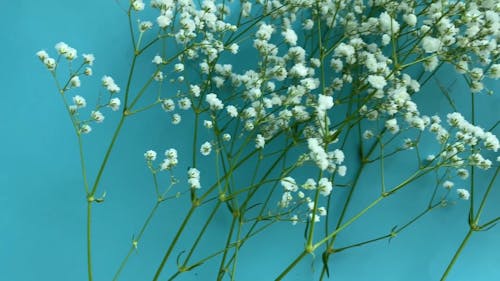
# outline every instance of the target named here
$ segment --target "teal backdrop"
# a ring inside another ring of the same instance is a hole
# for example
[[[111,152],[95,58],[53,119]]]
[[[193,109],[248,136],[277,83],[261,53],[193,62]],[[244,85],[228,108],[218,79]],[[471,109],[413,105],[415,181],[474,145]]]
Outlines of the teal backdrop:
[[[9,1],[2,0],[3,6],[0,30],[0,106],[0,281],[49,281],[86,280],[85,223],[85,196],[81,182],[77,143],[69,120],[50,76],[34,54],[44,48],[53,53],[53,44],[63,41],[78,49],[79,54],[89,52],[96,55],[93,80],[83,80],[82,94],[89,97],[98,92],[100,77],[108,73],[122,86],[127,76],[131,50],[126,17],[116,2],[111,0],[56,0],[34,1],[25,0]],[[143,161],[143,152],[149,149],[160,151],[170,147],[178,148],[181,160],[179,171],[184,171],[188,164],[182,157],[191,151],[184,140],[191,135],[186,128],[163,125],[159,120],[168,118],[159,107],[127,122],[102,181],[102,190],[107,192],[105,204],[95,205],[93,225],[95,281],[111,280],[132,239],[156,201],[149,173]],[[332,258],[331,280],[346,281],[356,280],[407,281],[438,280],[467,231],[468,203],[455,199],[445,208],[437,209],[389,242],[385,240],[338,254]],[[272,280],[303,248],[303,226],[281,225],[252,240],[243,248],[237,281]],[[433,179],[422,179],[416,186],[383,203],[352,225],[339,236],[338,245],[347,245],[388,233],[393,226],[403,224],[421,211],[429,195]],[[188,204],[188,200],[176,200],[160,208],[138,249],[133,255],[120,280],[132,281],[150,280]],[[500,227],[474,234],[449,277],[449,281],[500,280]],[[84,138],[91,178],[96,174],[94,163],[99,163],[119,115],[108,113],[105,122]],[[478,123],[488,128],[498,120],[500,106],[499,83],[488,85],[496,92],[493,97],[477,94]],[[308,257],[285,280],[310,280],[321,271],[321,256]],[[440,77],[441,84],[450,89],[459,105],[467,106],[469,96],[462,80],[443,72]],[[433,114],[447,105],[435,84],[423,89],[436,94],[419,96],[425,114]],[[226,214],[219,214],[213,227],[208,246],[223,242],[231,217]],[[178,280],[211,280],[218,263],[209,262]],[[500,189],[497,181],[484,216],[492,218],[500,215]],[[355,193],[356,204],[349,214],[361,209],[376,196],[375,192]],[[404,158],[394,160],[389,177],[405,171]],[[204,215],[202,209],[194,219],[202,224]],[[171,271],[173,264],[169,264],[165,271]],[[339,191],[336,196],[345,196],[345,192]],[[363,184],[371,184],[368,176]],[[240,55],[238,59],[252,59]]]

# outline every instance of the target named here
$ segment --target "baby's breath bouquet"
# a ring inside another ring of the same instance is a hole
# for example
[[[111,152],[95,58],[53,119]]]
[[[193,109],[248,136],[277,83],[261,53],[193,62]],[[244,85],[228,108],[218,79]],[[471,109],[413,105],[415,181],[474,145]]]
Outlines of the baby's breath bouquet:
[[[128,77],[103,76],[100,82],[104,88],[98,96],[84,94],[84,85],[93,81],[94,54],[77,54],[76,49],[61,41],[55,45],[55,51],[38,51],[37,56],[53,77],[73,127],[80,153],[82,182],[87,204],[86,236],[88,280],[94,280],[92,257],[100,253],[92,247],[93,236],[100,232],[92,228],[93,208],[97,203],[106,203],[100,182],[118,143],[129,119],[146,111],[163,110],[168,117],[154,121],[159,126],[185,126],[193,138],[181,140],[191,153],[183,155],[165,139],[162,154],[144,144],[144,161],[152,176],[151,185],[156,195],[151,212],[131,241],[112,279],[118,280],[137,249],[155,214],[169,209],[167,201],[176,200],[188,206],[177,225],[169,229],[172,238],[157,247],[162,253],[155,271],[142,280],[174,280],[213,260],[217,266],[203,280],[239,280],[237,268],[262,266],[238,262],[246,243],[281,224],[295,225],[304,236],[296,242],[304,247],[293,256],[276,256],[289,264],[267,280],[286,280],[288,274],[309,256],[319,259],[319,281],[335,275],[331,270],[334,254],[367,244],[392,239],[432,211],[458,201],[457,207],[469,209],[467,234],[443,271],[441,280],[445,280],[472,234],[494,227],[500,218],[483,215],[483,210],[489,204],[499,204],[498,198],[489,198],[500,168],[499,141],[494,133],[499,119],[484,125],[477,124],[477,96],[495,95],[495,84],[486,80],[499,78],[500,2],[492,0],[401,0],[262,0],[250,1],[202,0],[155,0],[145,3],[141,0],[118,3],[128,18],[132,54]],[[433,185],[419,190],[429,196],[422,204],[422,213],[408,215],[408,220],[383,235],[350,245],[337,245],[337,236],[377,205],[412,187],[421,178],[433,178]],[[86,137],[109,113],[118,115],[111,138],[102,141],[107,147],[100,163],[85,162]],[[202,243],[214,243],[206,239],[219,213],[229,213],[232,218],[222,243],[212,252],[203,251]],[[468,91],[452,94],[443,87],[437,91],[429,85],[436,82],[443,69],[465,82]],[[378,194],[358,211],[351,212],[357,192],[369,192]],[[187,230],[196,233],[190,244],[180,243]],[[204,217],[203,225],[190,225],[195,214]],[[431,102],[441,97],[448,103],[436,109]],[[98,172],[91,178],[86,169],[97,165]],[[379,176],[374,178],[366,170],[376,170]],[[183,170],[177,166],[185,162],[189,169]],[[148,76],[144,81],[135,77],[139,74]],[[483,186],[476,186],[479,176]]]

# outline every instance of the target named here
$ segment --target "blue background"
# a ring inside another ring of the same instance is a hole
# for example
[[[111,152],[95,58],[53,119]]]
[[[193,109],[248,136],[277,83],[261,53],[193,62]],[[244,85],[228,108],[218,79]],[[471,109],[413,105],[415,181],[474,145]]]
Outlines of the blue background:
[[[0,91],[1,95],[0,128],[0,279],[11,281],[46,280],[86,280],[85,225],[85,197],[81,183],[76,141],[68,118],[50,76],[34,55],[38,50],[45,49],[53,54],[53,45],[62,40],[78,49],[79,53],[92,52],[97,57],[93,78],[82,81],[84,96],[90,96],[98,91],[99,78],[106,74],[113,76],[123,89],[131,56],[131,49],[125,14],[113,0],[55,1],[9,1],[2,13],[0,56]],[[93,235],[95,280],[110,280],[129,247],[132,236],[139,228],[155,201],[150,175],[144,164],[142,153],[148,149],[163,150],[172,146],[188,156],[189,147],[183,147],[182,140],[189,137],[189,131],[162,125],[158,120],[162,118],[168,123],[166,115],[158,108],[128,120],[113,154],[101,185],[107,193],[106,203],[94,206]],[[467,230],[467,202],[457,201],[446,208],[436,210],[388,243],[384,241],[341,253],[332,257],[331,270],[336,281],[358,280],[438,280]],[[303,247],[302,228],[284,224],[252,240],[243,248],[237,280],[272,280]],[[341,234],[336,245],[346,245],[388,233],[394,225],[404,223],[422,210],[432,188],[421,189],[417,186],[379,205]],[[172,236],[173,230],[188,206],[187,200],[183,199],[162,206],[120,280],[150,280]],[[475,233],[447,280],[500,280],[500,229],[496,227],[488,232]],[[109,113],[105,122],[85,138],[88,164],[99,163],[119,115]],[[480,107],[478,122],[488,128],[498,119],[499,93],[493,97],[477,96]],[[321,270],[320,256],[314,260],[308,256],[285,280],[309,280]],[[209,244],[223,243],[231,218],[222,212],[216,218]],[[209,280],[219,263],[211,262],[184,276],[179,280]],[[426,105],[423,113],[432,114],[446,106],[446,102],[441,95],[419,97]],[[500,212],[500,191],[495,187],[483,218],[496,217]],[[460,78],[443,77],[442,82],[457,96],[467,97]],[[378,195],[374,192],[355,193],[357,205],[349,213],[354,214]],[[432,179],[424,179],[418,183],[423,187],[433,184]],[[402,167],[404,159],[395,159],[393,167]],[[204,222],[202,209],[194,221]],[[184,171],[186,164],[182,159],[179,171]],[[173,263],[169,263],[164,271],[171,271]],[[490,84],[490,88],[498,90],[498,84]],[[370,185],[370,177],[364,177],[366,185]],[[89,169],[91,179],[97,171]],[[435,92],[437,88],[430,86],[429,93]]]

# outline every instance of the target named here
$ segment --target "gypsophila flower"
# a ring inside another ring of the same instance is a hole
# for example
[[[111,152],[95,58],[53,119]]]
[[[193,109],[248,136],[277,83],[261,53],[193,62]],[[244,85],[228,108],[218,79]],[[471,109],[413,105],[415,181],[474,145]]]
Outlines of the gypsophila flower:
[[[290,219],[290,220],[292,223],[292,225],[296,225],[297,224],[299,220],[297,215],[293,215]]]
[[[294,178],[290,177],[284,177],[280,182],[283,187],[285,191],[296,192],[298,189],[298,187]]]
[[[310,151],[310,155],[311,157],[315,162],[318,167],[322,170],[326,170],[329,164],[328,157],[328,156],[323,147],[320,146],[319,141],[315,138],[310,138],[306,141],[308,141],[308,147]]]
[[[204,120],[204,127],[208,129],[214,128],[213,127],[213,122],[209,120]]]
[[[195,168],[189,168],[188,173],[188,183],[192,189],[199,189],[201,188],[200,179],[200,171]]]
[[[140,32],[144,32],[152,28],[153,24],[152,22],[148,21],[142,21],[144,22],[140,22],[139,26]]]
[[[179,72],[185,71],[184,70],[184,64],[180,63],[178,63],[174,65],[174,71]]]
[[[284,37],[285,42],[292,46],[294,46],[297,44],[297,40],[298,38],[294,30],[289,28],[282,32],[282,36]]]
[[[422,46],[425,52],[428,53],[432,53],[437,52],[440,48],[442,43],[441,42],[439,39],[431,37],[432,36],[425,36],[422,40]]]
[[[378,75],[369,75],[367,79],[371,86],[376,89],[381,90],[387,85],[386,79],[382,76]]]
[[[370,130],[365,130],[362,136],[364,137],[362,138],[369,140],[367,139],[371,139],[374,135],[372,131]]]
[[[348,168],[344,165],[339,166],[337,169],[337,173],[340,175],[338,176],[342,176],[342,177],[346,175],[347,169]]]
[[[41,50],[36,53],[36,54],[39,59],[43,62],[45,59],[49,58],[49,57],[48,53],[44,50]]]
[[[108,106],[114,111],[118,111],[120,107],[121,103],[120,99],[118,98],[113,98],[111,99],[110,100]]]
[[[156,64],[157,65],[161,65],[163,62],[163,58],[162,60],[161,56],[157,55],[156,54],[152,61],[152,63]]]
[[[318,188],[320,192],[321,195],[326,196],[330,195],[331,192],[333,188],[333,184],[326,178],[321,178],[318,183]]]
[[[164,110],[168,112],[173,111],[175,108],[175,104],[173,100],[171,99],[166,99],[162,100],[162,105],[161,105],[163,109]]]
[[[202,145],[201,144],[200,151],[202,155],[207,156],[211,153],[212,147],[211,143],[207,141],[208,142],[204,142]]]
[[[459,198],[465,200],[469,200],[470,196],[470,194],[468,190],[464,189],[457,189],[457,194]]]
[[[173,125],[177,125],[181,122],[181,118],[182,119],[180,115],[176,113],[175,113],[172,115],[171,122]]]
[[[320,111],[326,111],[332,108],[334,104],[333,99],[333,97],[329,96],[324,96],[326,95],[319,94],[318,99],[318,105],[317,109]]]
[[[45,58],[43,62],[46,67],[50,70],[54,70],[56,66],[56,62],[53,58],[47,57],[49,58]]]
[[[142,0],[134,0],[132,3],[132,8],[136,11],[142,11],[144,9],[145,5]]]
[[[91,76],[93,73],[92,69],[90,67],[86,67],[84,71],[84,74],[87,76]]]
[[[73,76],[70,80],[70,84],[71,86],[76,88],[81,86],[81,82],[78,76]]]
[[[227,107],[226,105],[226,109],[228,113],[231,117],[236,117],[238,116],[238,112],[236,107],[232,105],[228,105]]]
[[[468,170],[462,168],[457,170],[457,174],[460,178],[464,180],[468,178],[469,174]]]
[[[87,134],[91,132],[92,130],[91,126],[87,125],[89,124],[85,124],[81,126],[79,132],[83,134]]]
[[[157,23],[160,28],[165,28],[171,24],[173,15],[171,10],[167,10],[169,11],[164,11],[166,12],[158,17],[157,18]]]
[[[179,108],[185,110],[187,110],[191,108],[191,100],[189,98],[185,97],[183,98],[181,98],[178,103],[179,104]]]
[[[223,108],[224,106],[221,100],[219,99],[218,99],[217,95],[213,93],[208,93],[210,94],[207,94],[205,99],[208,104],[210,105],[210,109],[215,110],[219,110]]]
[[[264,138],[261,134],[257,134],[255,141],[255,147],[258,149],[264,148],[265,144],[265,140]]]
[[[120,91],[120,87],[118,87],[116,83],[114,81],[110,76],[103,76],[102,81],[103,86],[111,93],[117,93]]]
[[[446,180],[448,181],[443,182],[443,187],[446,189],[451,190],[449,189],[453,188],[454,184],[453,182]]]
[[[231,139],[231,135],[227,133],[225,133],[224,135],[223,133],[222,139],[227,142],[229,142]]]
[[[157,153],[156,152],[152,150],[149,150],[144,153],[145,160],[146,159],[148,161],[155,161],[157,156]]]
[[[77,95],[73,97],[73,100],[74,106],[75,104],[77,108],[84,108],[86,105],[86,101],[82,96],[78,95]]]
[[[393,119],[390,119],[385,122],[385,126],[390,132],[394,134],[398,132],[399,131],[399,127],[395,118],[391,118]]]
[[[84,62],[85,63],[91,66],[92,66],[95,60],[95,58],[93,54],[83,54]]]
[[[303,188],[307,190],[312,190],[316,189],[316,183],[314,179],[310,178],[308,178],[304,184],[303,183],[302,188]]]
[[[233,43],[228,47],[231,53],[233,54],[237,54],[239,49],[239,46],[235,43]]]
[[[103,114],[99,111],[92,111],[91,114],[91,119],[98,123],[104,122],[103,121],[105,118]]]

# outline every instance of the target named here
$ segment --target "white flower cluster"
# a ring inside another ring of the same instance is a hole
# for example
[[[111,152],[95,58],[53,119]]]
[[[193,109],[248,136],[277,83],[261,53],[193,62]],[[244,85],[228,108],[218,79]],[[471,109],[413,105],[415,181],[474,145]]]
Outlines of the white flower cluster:
[[[345,158],[344,154],[339,148],[329,152],[326,152],[320,141],[316,137],[307,139],[309,151],[309,155],[310,159],[314,161],[317,167],[324,171],[325,170],[331,173],[336,172],[341,176],[345,176],[347,170],[347,166],[341,165]]]
[[[188,173],[188,183],[191,189],[199,189],[201,188],[200,179],[200,171],[195,168],[189,168]]]
[[[312,178],[307,179],[304,184],[299,187],[293,177],[285,177],[280,182],[284,190],[281,199],[278,203],[279,208],[287,209],[301,204],[306,204],[306,217],[310,220],[313,218],[315,202],[310,196],[307,196],[307,194],[317,190],[324,198],[330,195],[333,188],[333,184],[329,179],[324,177],[319,180],[318,183]],[[326,208],[318,205],[314,218],[315,222],[319,221],[321,216],[325,216],[327,212]],[[299,216],[295,214],[291,218],[292,223],[295,224],[298,220]]]
[[[173,148],[166,150],[165,153],[164,152],[165,158],[161,164],[160,169],[161,170],[170,170],[175,167],[178,163],[178,159],[177,150]]]
[[[163,160],[160,164],[158,168],[153,167],[153,163],[157,158],[157,153],[153,150],[149,150],[144,153],[144,157],[146,161],[148,166],[154,174],[155,173],[159,171],[166,171],[166,170],[170,171],[175,167],[177,166],[178,162],[178,157],[177,150],[173,148],[169,148],[171,149],[167,149],[164,153],[165,158]]]
[[[114,111],[118,111],[122,103],[118,97],[111,97],[112,94],[118,93],[120,89],[116,84],[112,78],[108,76],[103,76],[102,81],[103,85],[106,87],[110,94],[108,102],[104,104],[98,104],[95,109],[90,112],[90,119],[86,120],[79,120],[79,111],[87,106],[87,101],[82,95],[74,95],[72,99],[73,103],[72,104],[68,103],[68,110],[78,127],[78,133],[83,134],[87,134],[92,131],[91,122],[100,123],[104,121],[105,117],[100,109],[107,106]],[[92,74],[92,69],[95,59],[94,54],[82,54],[83,62],[76,72],[72,72],[70,67],[70,72],[69,77],[63,89],[59,89],[61,94],[65,94],[69,90],[81,87],[80,75],[91,76]],[[63,56],[70,62],[74,61],[77,57],[77,50],[71,47],[67,44],[63,42],[59,42],[54,46],[59,56]],[[42,50],[35,53],[42,62],[54,75],[56,77],[57,60],[50,57],[46,51]]]

